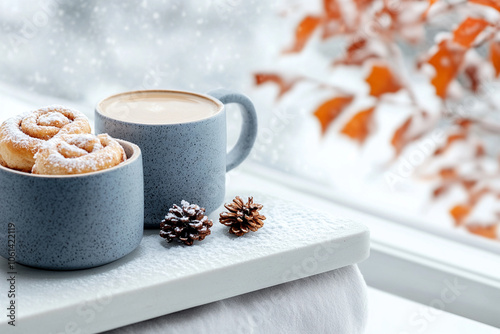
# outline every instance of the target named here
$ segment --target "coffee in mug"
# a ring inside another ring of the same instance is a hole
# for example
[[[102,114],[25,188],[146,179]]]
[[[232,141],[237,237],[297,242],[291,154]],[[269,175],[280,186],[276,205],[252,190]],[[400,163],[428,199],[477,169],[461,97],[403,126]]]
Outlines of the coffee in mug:
[[[220,111],[220,106],[213,101],[201,96],[177,92],[161,92],[157,91],[134,93],[104,100],[100,105],[103,115],[114,119],[132,123],[147,124],[170,124],[183,123],[201,120],[213,116]]]
[[[206,95],[182,91],[156,90],[127,92],[109,97],[98,104],[95,111],[95,128],[97,133],[107,133],[114,137],[130,141],[139,145],[143,153],[144,171],[145,227],[157,228],[169,209],[174,204],[180,204],[182,200],[197,204],[205,208],[207,213],[212,212],[223,203],[225,192],[225,173],[240,164],[248,155],[255,141],[257,132],[257,116],[253,105],[249,98],[242,94],[230,90],[218,89]],[[228,154],[226,150],[226,112],[225,105],[229,103],[236,103],[240,105],[243,119],[240,137],[235,147]]]

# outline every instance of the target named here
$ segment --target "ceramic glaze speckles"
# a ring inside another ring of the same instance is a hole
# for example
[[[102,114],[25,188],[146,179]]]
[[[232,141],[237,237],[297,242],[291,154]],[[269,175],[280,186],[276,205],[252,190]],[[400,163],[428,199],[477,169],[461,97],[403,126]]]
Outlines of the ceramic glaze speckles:
[[[7,235],[9,223],[15,224],[15,258],[16,262],[30,266],[47,269],[64,270],[89,268],[105,264],[120,258],[133,251],[141,242],[143,230],[143,173],[141,152],[138,146],[119,140],[129,159],[120,165],[106,170],[86,174],[57,176],[35,175],[16,171],[0,166],[0,245],[7,245]],[[0,247],[0,254],[8,259],[8,248]]]
[[[219,89],[209,93],[212,97],[194,93],[174,91],[143,91],[144,94],[165,93],[167,98],[169,93],[192,95],[206,99],[211,104],[215,103],[221,110],[210,117],[196,121],[173,124],[144,124],[122,121],[108,117],[101,109],[107,99],[99,104],[95,112],[95,127],[97,133],[105,132],[114,137],[131,141],[139,145],[143,153],[145,192],[145,226],[149,228],[157,228],[170,207],[175,203],[178,204],[183,200],[200,205],[209,213],[221,205],[225,194],[225,173],[240,164],[248,155],[255,141],[257,130],[257,118],[253,104],[246,96],[227,90]],[[234,149],[226,154],[226,117],[224,103],[239,103],[242,107],[243,123],[240,137]],[[110,97],[115,100],[121,96],[125,98],[129,95],[136,96],[142,92],[129,92]]]

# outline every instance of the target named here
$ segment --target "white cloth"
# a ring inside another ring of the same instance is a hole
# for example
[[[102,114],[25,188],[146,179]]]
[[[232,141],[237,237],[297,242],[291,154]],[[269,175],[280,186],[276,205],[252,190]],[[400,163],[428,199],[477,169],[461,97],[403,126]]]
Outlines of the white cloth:
[[[176,334],[197,333],[218,334],[277,333],[296,334],[315,333],[352,334],[363,333],[366,321],[367,311],[366,284],[356,265],[351,265],[340,269],[238,296],[127,326],[106,332],[106,334]]]

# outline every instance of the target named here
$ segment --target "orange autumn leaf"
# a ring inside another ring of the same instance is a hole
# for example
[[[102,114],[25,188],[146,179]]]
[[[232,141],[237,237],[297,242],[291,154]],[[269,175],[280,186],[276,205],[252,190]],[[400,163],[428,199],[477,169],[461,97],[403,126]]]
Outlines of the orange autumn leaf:
[[[413,121],[413,117],[409,117],[395,132],[391,140],[391,144],[394,148],[396,152],[396,156],[399,156],[403,149],[409,141],[409,139],[408,132],[410,128]]]
[[[341,12],[340,7],[337,1],[338,0],[323,0],[323,8],[327,17],[329,20],[340,19],[341,17]]]
[[[351,42],[347,48],[346,49],[347,56],[352,56],[362,50],[367,46],[368,42],[366,38],[362,37]]]
[[[455,133],[457,134],[453,134],[448,137],[446,143],[441,147],[437,149],[436,150],[433,155],[436,156],[441,154],[448,150],[454,142],[461,140],[465,140],[467,137],[466,133]]]
[[[465,118],[461,118],[456,120],[455,119],[454,123],[464,130],[468,130],[470,127],[470,126],[474,124],[474,121],[471,119]]]
[[[367,40],[364,38],[359,38],[349,43],[347,47],[346,46],[345,56],[344,56],[340,59],[335,61],[334,64],[345,64],[347,65],[352,64],[361,65],[362,63],[363,62],[353,61],[353,59],[356,59],[358,54],[364,49],[365,49],[367,44]]]
[[[475,156],[478,158],[482,157],[486,155],[486,150],[483,144],[482,143],[478,143],[476,146],[476,149]]]
[[[478,225],[470,225],[466,226],[467,230],[472,233],[480,236],[492,239],[496,239],[497,237],[497,231],[498,225],[494,224],[486,226]]]
[[[425,18],[427,15],[430,9],[438,0],[431,0],[427,1],[429,2],[428,6],[424,13],[423,12],[422,18]]]
[[[432,195],[433,198],[436,199],[440,197],[444,194],[449,190],[449,184],[444,184],[434,189]]]
[[[486,187],[485,187],[471,193],[470,196],[469,202],[473,204],[473,205],[477,204],[482,197],[492,192],[490,188]]]
[[[318,107],[314,113],[314,116],[319,120],[323,134],[325,133],[329,126],[338,116],[353,100],[353,96],[343,96],[339,97],[336,97],[327,101],[323,103]]]
[[[269,82],[277,84],[279,88],[279,92],[277,98],[279,98],[289,91],[299,79],[291,80],[286,80],[278,74],[270,73],[256,73],[254,76],[256,85],[261,85],[265,83],[269,83]]]
[[[369,84],[370,88],[370,95],[377,97],[387,93],[393,93],[399,91],[402,87],[398,80],[394,76],[390,69],[388,67],[380,65],[374,65],[369,76],[364,80]]]
[[[373,1],[374,0],[354,0],[354,2],[359,10],[363,10],[370,5]]]
[[[340,6],[337,0],[323,0],[323,6],[325,14],[325,18],[322,23],[322,39],[324,40],[334,36],[343,29],[344,23]]]
[[[479,74],[479,68],[475,65],[470,65],[465,68],[464,73],[465,75],[468,79],[470,83],[470,88],[472,92],[478,92],[479,88],[480,88],[481,80]]]
[[[457,178],[458,175],[455,169],[453,168],[444,168],[439,171],[439,175],[444,179],[453,179]]]
[[[464,188],[469,191],[476,185],[478,181],[476,180],[461,180],[461,183]]]
[[[469,17],[463,21],[455,30],[453,34],[453,41],[467,48],[471,47],[474,41],[479,34],[488,26],[489,26],[489,22],[483,19],[479,18],[473,18]]]
[[[466,217],[468,216],[472,209],[470,205],[455,205],[450,211],[451,216],[454,218],[456,227],[457,226],[462,225]]]
[[[349,43],[342,58],[336,60],[332,65],[340,65],[338,64],[347,65],[361,65],[367,60],[371,58],[376,58],[379,56],[368,48],[368,42],[366,38],[362,37],[355,39]]]
[[[497,10],[498,11],[500,11],[500,0],[469,0],[469,2],[487,6],[491,7]]]
[[[371,131],[371,126],[372,122],[373,114],[375,107],[372,107],[361,111],[352,117],[343,128],[340,133],[344,134],[354,140],[357,140],[361,145],[366,139]]]
[[[320,18],[315,16],[307,16],[300,22],[296,29],[295,34],[295,41],[292,47],[285,51],[287,53],[293,53],[300,52],[304,47],[312,35],[314,31],[320,22]]]
[[[494,41],[490,43],[490,50],[489,54],[490,60],[495,70],[497,78],[500,74],[500,41]]]
[[[428,63],[434,67],[436,73],[435,74],[431,81],[432,85],[435,87],[436,93],[439,97],[444,98],[446,97],[448,86],[453,81],[457,74],[460,65],[464,57],[465,49],[458,45],[451,45],[451,41],[448,40],[444,40],[439,43],[437,52],[428,60]]]

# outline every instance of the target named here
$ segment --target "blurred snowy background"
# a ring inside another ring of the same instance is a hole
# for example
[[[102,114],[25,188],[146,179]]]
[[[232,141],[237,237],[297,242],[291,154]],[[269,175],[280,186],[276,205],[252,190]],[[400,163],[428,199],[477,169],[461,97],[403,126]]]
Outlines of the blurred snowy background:
[[[409,222],[436,230],[470,236],[463,230],[450,229],[454,224],[447,207],[466,195],[459,192],[439,205],[430,202],[431,185],[414,181],[410,174],[399,180],[396,188],[387,181],[386,174],[392,150],[388,144],[394,124],[401,123],[409,113],[393,104],[377,114],[377,134],[361,149],[357,144],[333,131],[322,139],[320,125],[311,112],[318,102],[328,97],[329,91],[313,89],[306,83],[297,86],[293,94],[285,96],[279,103],[275,102],[277,86],[255,87],[253,73],[264,71],[286,71],[291,68],[297,73],[328,80],[346,88],[364,91],[369,90],[359,70],[341,69],[332,74],[330,66],[332,53],[339,47],[335,42],[322,44],[292,56],[282,57],[282,50],[291,44],[295,28],[302,12],[313,11],[321,6],[321,1],[210,0],[206,1],[182,0],[105,1],[89,0],[0,1],[0,93],[14,91],[18,94],[36,94],[50,97],[51,103],[70,102],[82,107],[82,111],[91,117],[96,103],[111,94],[136,89],[176,89],[205,92],[218,87],[232,88],[248,94],[255,102],[260,118],[259,138],[251,157],[253,161],[329,186],[333,193],[399,221]],[[419,99],[431,110],[438,103],[431,86],[417,83]],[[230,108],[228,138],[233,143],[238,134],[239,114]],[[474,217],[475,221],[483,219],[488,224],[490,218]],[[349,111],[343,117],[353,116]],[[395,95],[396,100],[406,97]],[[5,98],[0,108],[6,106]]]
[[[1,1],[0,6],[0,21],[2,32],[0,36],[0,80],[27,90],[92,104],[112,93],[131,89],[170,88],[205,91],[218,86],[232,87],[236,89],[246,89],[251,79],[249,72],[268,51],[266,40],[272,41],[276,34],[276,27],[270,19],[274,16],[276,4],[271,6],[267,1],[218,0],[202,1],[162,0],[124,1],[75,1],[49,0],[33,1],[24,0],[20,1]],[[260,42],[259,38],[264,40],[264,48]],[[256,34],[257,30],[267,34]]]

